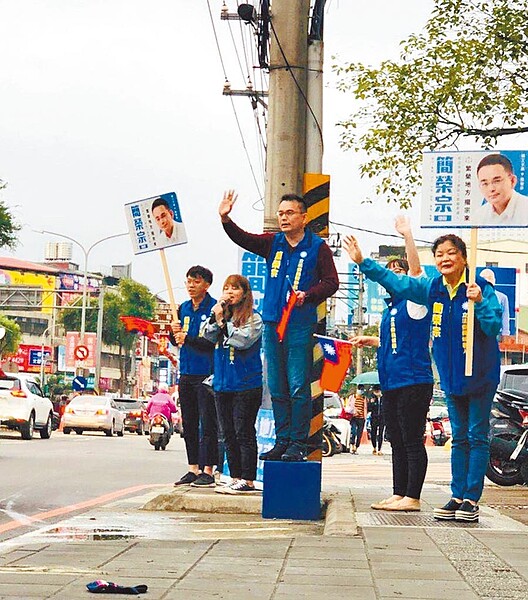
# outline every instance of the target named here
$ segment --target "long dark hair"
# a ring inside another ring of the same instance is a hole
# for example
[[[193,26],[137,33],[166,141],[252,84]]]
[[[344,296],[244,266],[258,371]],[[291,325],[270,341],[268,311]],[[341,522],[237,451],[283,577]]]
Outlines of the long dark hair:
[[[246,277],[238,274],[232,274],[227,277],[223,285],[224,290],[227,285],[244,290],[243,294],[240,302],[236,306],[228,305],[224,308],[224,317],[228,320],[232,320],[233,324],[237,327],[244,325],[250,320],[253,314],[253,297],[249,281]]]

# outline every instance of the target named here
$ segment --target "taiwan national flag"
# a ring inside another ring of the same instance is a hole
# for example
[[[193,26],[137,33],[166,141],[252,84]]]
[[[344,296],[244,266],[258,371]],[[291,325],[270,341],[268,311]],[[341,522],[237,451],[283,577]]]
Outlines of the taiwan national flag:
[[[334,392],[339,392],[351,362],[351,344],[347,342],[332,338],[320,336],[317,336],[323,349],[324,361],[320,382],[321,388],[327,390]]]
[[[297,293],[292,289],[287,303],[283,310],[281,318],[276,328],[277,333],[279,342],[283,341],[291,314],[296,304],[297,298]]]

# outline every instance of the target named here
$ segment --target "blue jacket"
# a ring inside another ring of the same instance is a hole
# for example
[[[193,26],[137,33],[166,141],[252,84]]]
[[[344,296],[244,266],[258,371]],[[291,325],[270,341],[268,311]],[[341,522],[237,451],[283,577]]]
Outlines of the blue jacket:
[[[180,305],[178,312],[179,319],[183,330],[187,335],[184,343],[180,349],[180,375],[195,375],[206,376],[212,374],[214,345],[200,334],[200,329],[203,323],[209,319],[211,313],[212,307],[216,304],[216,300],[207,293],[195,312],[191,300],[186,301]]]
[[[449,299],[449,294],[443,283],[443,277],[439,275],[433,278],[422,277],[418,278],[395,274],[367,257],[360,265],[361,271],[370,279],[378,282],[390,293],[417,303],[428,305],[432,311],[433,356],[439,372],[441,387],[447,396],[460,396],[495,389],[499,381],[500,369],[500,356],[497,338],[502,323],[501,308],[491,284],[479,277],[475,280],[482,290],[483,301],[475,304],[475,334],[473,350],[473,371],[470,377],[465,376],[465,349],[463,345],[464,327],[468,304],[465,284],[459,287],[453,300]]]
[[[253,317],[245,326],[235,327],[231,320],[227,322],[226,327],[221,329],[216,322],[211,323],[208,319],[202,326],[202,333],[205,338],[216,343],[214,355],[214,367],[213,388],[215,392],[238,392],[262,387],[262,365],[260,353],[261,347],[262,317],[255,311]]]
[[[388,308],[383,312],[380,328],[380,345],[377,352],[380,386],[383,391],[397,389],[417,384],[433,383],[433,378],[429,348],[431,317],[431,311],[423,305],[417,305],[401,298],[389,298],[387,300]]]
[[[286,305],[291,289],[305,291],[318,283],[317,265],[319,250],[324,241],[318,236],[306,228],[304,237],[297,246],[292,249],[283,233],[277,233],[273,239],[272,248],[267,261],[267,276],[263,306],[263,322],[278,322],[281,318],[283,309]],[[307,302],[301,306],[296,306],[291,313],[290,323],[302,323],[311,324],[317,322],[317,305]]]

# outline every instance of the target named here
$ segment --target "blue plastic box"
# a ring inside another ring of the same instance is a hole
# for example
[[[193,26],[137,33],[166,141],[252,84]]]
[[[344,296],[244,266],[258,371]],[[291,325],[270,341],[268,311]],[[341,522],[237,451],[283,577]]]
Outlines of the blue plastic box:
[[[263,493],[262,518],[274,518],[298,520],[319,520],[321,516],[321,462],[297,462],[265,461],[263,475]]]

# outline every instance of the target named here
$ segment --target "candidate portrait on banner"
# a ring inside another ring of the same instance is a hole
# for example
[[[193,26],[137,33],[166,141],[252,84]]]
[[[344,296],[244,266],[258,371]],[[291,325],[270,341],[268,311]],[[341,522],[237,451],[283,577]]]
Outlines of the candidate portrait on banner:
[[[182,244],[187,242],[186,234],[180,211],[176,194],[172,192],[129,203],[125,205],[126,216],[135,254],[139,254]]]
[[[424,154],[422,210],[422,227],[528,227],[528,206],[527,151],[474,151],[472,152],[436,152]]]

